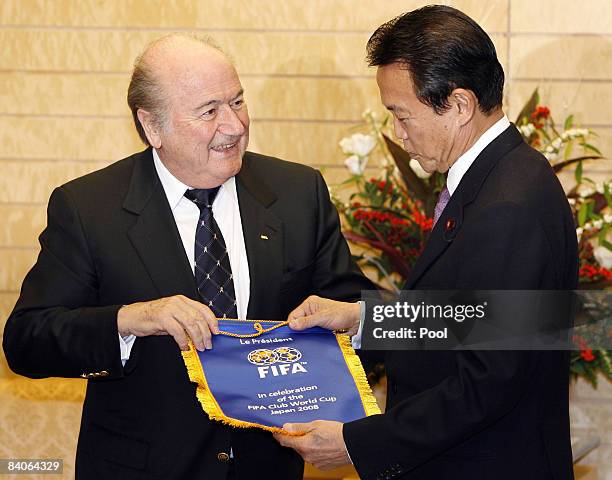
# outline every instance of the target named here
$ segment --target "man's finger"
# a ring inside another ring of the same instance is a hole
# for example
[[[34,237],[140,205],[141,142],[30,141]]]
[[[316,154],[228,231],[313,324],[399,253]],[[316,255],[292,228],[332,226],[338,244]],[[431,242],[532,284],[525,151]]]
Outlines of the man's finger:
[[[166,332],[174,338],[176,342],[179,346],[182,351],[186,351],[189,350],[189,345],[188,338],[184,329],[180,323],[173,319],[169,319],[165,328]]]
[[[282,428],[282,429],[288,433],[294,434],[306,434],[314,429],[312,422],[308,423],[285,423]]]
[[[199,325],[201,321],[198,318],[199,314],[194,311],[188,313],[178,312],[174,315],[174,319],[180,324],[186,333],[191,339],[198,350],[202,351],[206,349],[206,337],[203,330]],[[210,332],[205,333],[210,337]]]
[[[209,307],[199,302],[194,301],[190,299],[188,299],[192,307],[196,309],[204,322],[208,325],[208,327],[212,333],[216,335],[220,333],[219,332],[218,321],[215,315]]]
[[[289,319],[289,327],[294,330],[302,330],[316,326],[324,326],[327,321],[325,317],[325,312],[319,313],[314,313],[310,315],[306,315],[299,318]]]

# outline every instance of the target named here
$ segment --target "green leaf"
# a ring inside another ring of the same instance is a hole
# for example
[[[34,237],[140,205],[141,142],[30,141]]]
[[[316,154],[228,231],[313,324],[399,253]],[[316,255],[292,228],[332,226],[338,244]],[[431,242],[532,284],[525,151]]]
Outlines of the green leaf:
[[[574,116],[575,115],[569,115],[566,119],[564,123],[564,130],[567,130],[571,128],[573,124]]]
[[[588,213],[588,205],[587,203],[583,203],[580,207],[579,211],[578,212],[578,224],[581,228],[586,222]]]
[[[580,161],[577,166],[575,170],[575,179],[577,184],[580,184],[582,181],[583,165],[582,161]]]
[[[530,98],[524,106],[518,115],[515,122],[516,125],[522,125],[530,122],[530,117],[531,113],[535,110],[539,102],[539,95],[537,86]]]
[[[607,181],[604,184],[604,195],[608,206],[610,206],[611,205],[612,197],[609,187],[609,185]]]
[[[602,155],[599,149],[592,145],[588,143],[581,143],[580,145],[585,148],[585,149],[593,152],[600,156]]]

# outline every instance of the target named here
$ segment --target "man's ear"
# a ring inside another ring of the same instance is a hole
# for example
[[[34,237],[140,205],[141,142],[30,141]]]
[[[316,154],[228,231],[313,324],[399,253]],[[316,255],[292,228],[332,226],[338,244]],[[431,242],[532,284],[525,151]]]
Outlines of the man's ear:
[[[161,147],[161,137],[159,133],[159,127],[152,113],[142,109],[137,109],[137,115],[139,120],[144,130],[146,136],[149,142],[152,147],[157,149]]]
[[[457,118],[460,126],[465,125],[471,121],[478,107],[478,101],[474,93],[470,90],[461,88],[457,88],[452,91],[450,97],[449,97],[452,108],[455,109]]]

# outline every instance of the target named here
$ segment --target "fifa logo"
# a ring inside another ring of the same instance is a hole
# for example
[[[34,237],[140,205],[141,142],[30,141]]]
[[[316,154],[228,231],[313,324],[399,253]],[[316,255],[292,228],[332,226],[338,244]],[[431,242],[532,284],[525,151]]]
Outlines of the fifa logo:
[[[275,349],[259,349],[251,351],[247,357],[249,362],[257,366],[259,377],[261,379],[266,378],[270,373],[274,376],[277,376],[300,373],[306,373],[307,371],[303,364],[298,362],[302,357],[301,351],[291,347],[280,347]]]

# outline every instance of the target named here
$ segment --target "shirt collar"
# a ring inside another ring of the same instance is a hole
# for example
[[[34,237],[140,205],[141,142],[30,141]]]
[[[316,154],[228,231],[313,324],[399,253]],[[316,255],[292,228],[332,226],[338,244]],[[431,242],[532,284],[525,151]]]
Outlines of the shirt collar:
[[[154,165],[169,203],[171,210],[175,210],[175,209],[184,197],[186,190],[193,188],[187,185],[186,185],[174,176],[167,168],[160,159],[156,149],[153,149],[153,155]],[[230,177],[221,187],[215,199],[215,203],[221,196],[234,193],[236,189],[235,182],[235,177]]]
[[[504,116],[483,133],[470,149],[460,156],[450,168],[448,173],[446,185],[451,196],[457,188],[462,178],[472,164],[481,152],[497,137],[510,126],[510,122],[506,115]]]

